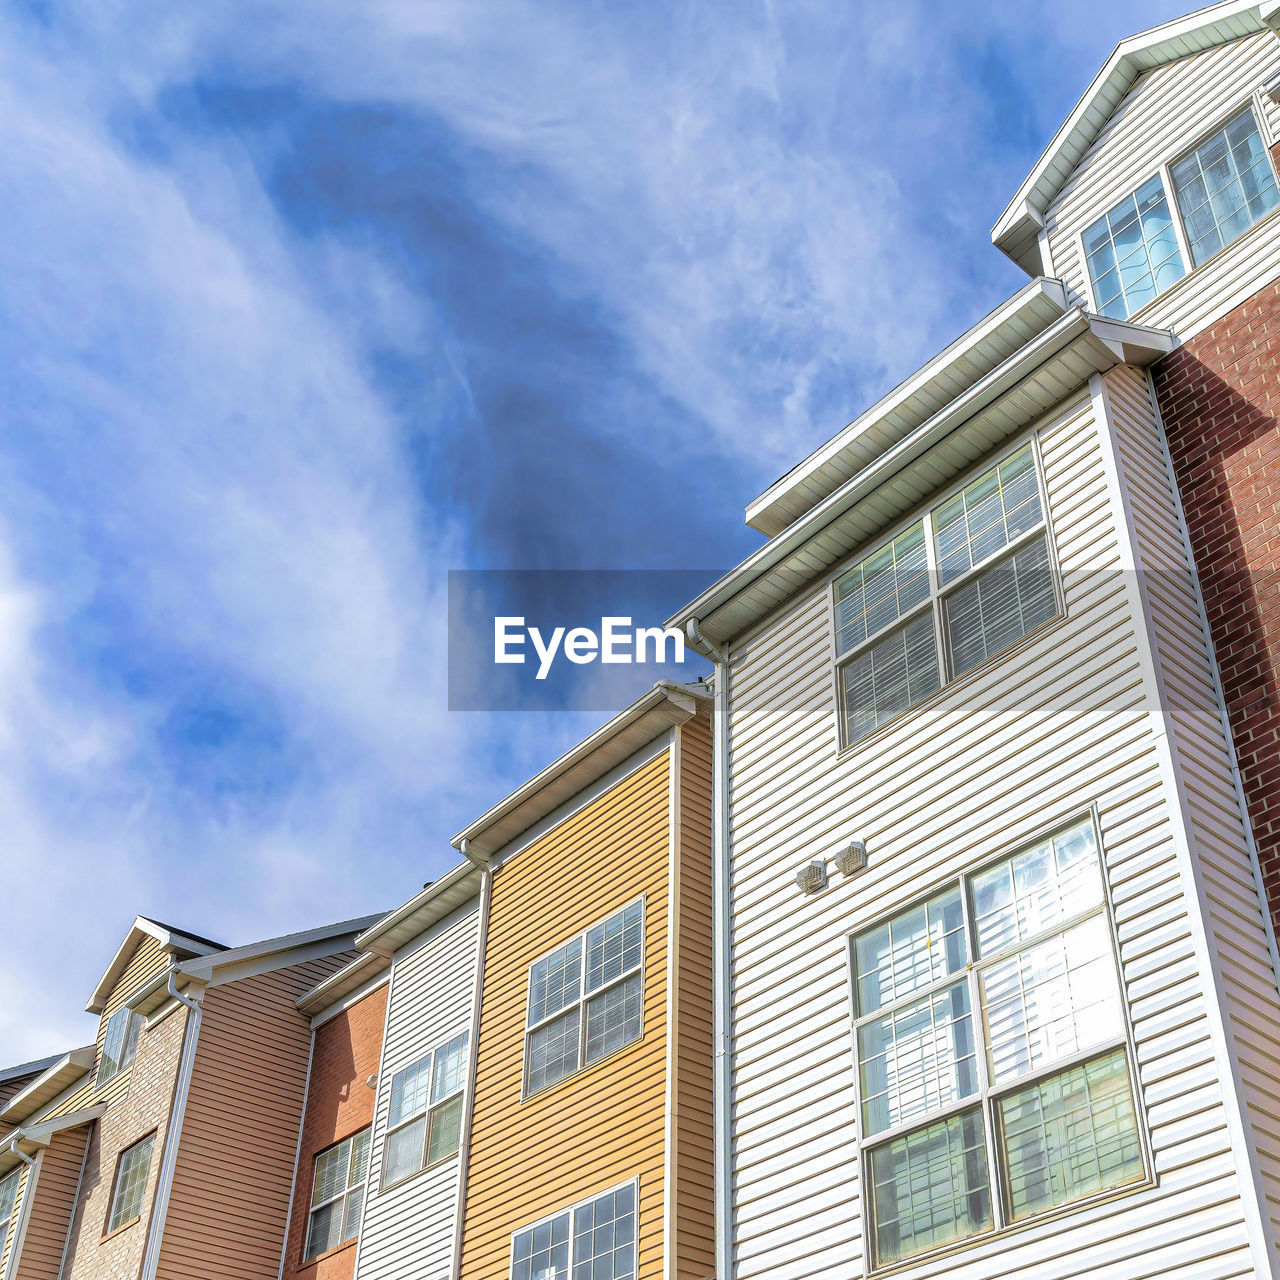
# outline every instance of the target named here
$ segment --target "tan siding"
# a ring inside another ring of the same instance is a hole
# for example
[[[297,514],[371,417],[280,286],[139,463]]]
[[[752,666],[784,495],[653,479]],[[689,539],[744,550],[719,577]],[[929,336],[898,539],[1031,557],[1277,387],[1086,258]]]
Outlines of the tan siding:
[[[0,1249],[0,1277],[5,1274],[15,1242],[15,1236],[30,1178],[30,1167],[23,1167],[19,1177],[17,1193],[8,1224],[8,1228],[3,1249]]]
[[[158,1280],[189,1280],[194,1275],[216,1275],[227,1280],[262,1280],[276,1275],[280,1264],[304,1092],[311,1035],[309,1022],[293,1005],[298,996],[353,957],[348,952],[210,988],[207,992],[157,1275]]]
[[[89,1136],[89,1128],[83,1126],[57,1135],[42,1155],[30,1216],[16,1273],[16,1280],[57,1280],[75,1207],[77,1191]]]
[[[669,854],[669,753],[664,751],[531,845],[495,872],[487,949],[461,1274],[467,1280],[497,1280],[507,1274],[511,1234],[522,1226],[632,1177],[639,1177],[638,1276],[650,1280],[663,1274],[663,1240],[668,858]],[[642,893],[646,895],[644,1032],[641,1040],[525,1102],[521,1098],[527,971],[532,961]]]

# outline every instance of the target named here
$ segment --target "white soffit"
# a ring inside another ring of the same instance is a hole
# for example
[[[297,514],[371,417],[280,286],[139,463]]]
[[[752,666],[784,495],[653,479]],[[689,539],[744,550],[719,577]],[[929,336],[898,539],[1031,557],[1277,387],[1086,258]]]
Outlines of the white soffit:
[[[992,229],[992,242],[1031,275],[1041,270],[1038,239],[1044,213],[1053,202],[1138,77],[1150,69],[1267,29],[1272,5],[1254,0],[1228,0],[1122,40],[1058,131]]]
[[[58,1058],[34,1080],[10,1100],[0,1115],[0,1121],[16,1125],[37,1112],[92,1069],[96,1058],[96,1045],[91,1044],[71,1051]]]
[[[1076,307],[946,407],[709,588],[667,622],[680,627],[697,618],[703,635],[720,644],[741,634],[842,560],[919,507],[936,491],[986,457],[1005,440],[1077,392],[1093,374],[1123,363],[1146,366],[1175,348],[1176,340],[1170,332],[1096,317]]]
[[[766,490],[746,507],[746,523],[772,538],[867,466],[1063,315],[1067,308],[1065,287],[1057,280],[1039,278],[1023,287]]]
[[[21,1131],[17,1146],[28,1157],[34,1156],[40,1149],[48,1147],[59,1133],[91,1123],[105,1113],[108,1106],[104,1103],[98,1103],[71,1113],[42,1122]],[[20,1163],[20,1158],[10,1145],[0,1152],[0,1177],[5,1176]],[[5,1136],[5,1141],[10,1141],[15,1136],[11,1133]]]

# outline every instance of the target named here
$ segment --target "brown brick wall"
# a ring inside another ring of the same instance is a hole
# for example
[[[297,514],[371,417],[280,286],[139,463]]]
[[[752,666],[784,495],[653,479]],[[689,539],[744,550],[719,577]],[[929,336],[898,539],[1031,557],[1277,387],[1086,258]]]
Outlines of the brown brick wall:
[[[1272,283],[1166,358],[1155,370],[1155,384],[1189,524],[1250,813],[1273,918],[1280,922],[1280,283]]]
[[[388,991],[385,983],[345,1011],[316,1029],[309,1088],[304,1115],[296,1186],[285,1260],[284,1280],[352,1280],[355,1246],[353,1241],[306,1264],[302,1263],[309,1209],[313,1163],[318,1152],[373,1123],[377,1080],[371,1088],[366,1082],[379,1071]]]

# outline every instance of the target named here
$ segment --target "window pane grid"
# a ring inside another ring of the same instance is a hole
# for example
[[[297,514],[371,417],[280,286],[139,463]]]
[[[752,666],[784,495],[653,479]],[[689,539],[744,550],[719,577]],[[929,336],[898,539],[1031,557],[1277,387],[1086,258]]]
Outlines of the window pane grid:
[[[582,1202],[544,1222],[515,1233],[512,1238],[511,1280],[636,1280],[636,1187],[632,1183]]]
[[[851,940],[857,1012],[855,1055],[869,1199],[869,1234],[874,1265],[881,1266],[1146,1177],[1146,1165],[1129,1078],[1123,1003],[1103,889],[1101,863],[1092,821],[1080,822],[977,872],[962,875],[958,884],[860,933]],[[997,1176],[1001,1195],[990,1195]]]
[[[0,1251],[4,1249],[16,1203],[20,1171],[16,1169],[0,1181]]]
[[[462,1032],[395,1074],[392,1080],[387,1136],[385,1141],[382,1180],[384,1188],[400,1182],[459,1149],[464,1091],[468,1067],[469,1032]]]
[[[525,1052],[525,1097],[531,1096],[640,1038],[643,1033],[643,983],[644,903],[640,897],[531,965]],[[562,1005],[545,997],[551,972],[556,971],[556,990],[573,994]],[[550,1016],[537,1017],[550,1006],[561,1011]],[[578,967],[569,972],[570,960]]]
[[[116,1181],[108,1228],[109,1232],[140,1216],[155,1135],[153,1134],[136,1143],[121,1154],[117,1168]]]
[[[1219,249],[1235,239],[1280,203],[1274,176],[1251,106],[1171,168],[1174,188],[1191,247],[1193,262],[1198,266]]]
[[[1045,507],[1033,443],[1027,443],[931,509],[905,532],[866,556],[836,579],[833,590],[839,704],[844,746],[850,746],[938,692],[946,684],[998,655],[1057,615],[1059,609],[1045,521]]]
[[[1125,319],[1186,273],[1161,177],[1157,174],[1108,212],[1084,233],[1086,259],[1099,313],[1118,319]]]

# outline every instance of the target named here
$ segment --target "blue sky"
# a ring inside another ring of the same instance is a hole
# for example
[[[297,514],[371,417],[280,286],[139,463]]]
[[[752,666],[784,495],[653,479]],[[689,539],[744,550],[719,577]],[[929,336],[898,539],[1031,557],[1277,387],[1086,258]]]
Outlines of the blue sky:
[[[175,5],[15,3],[0,13],[0,396],[5,427],[0,459],[0,897],[0,1063],[61,1050],[93,1034],[82,1002],[137,911],[234,943],[393,906],[452,862],[448,836],[601,720],[600,713],[447,713],[444,592],[449,568],[726,568],[759,544],[742,522],[743,503],[1020,284],[1019,272],[989,245],[989,225],[1117,39],[1182,11],[1155,0],[991,3],[450,0]]]

